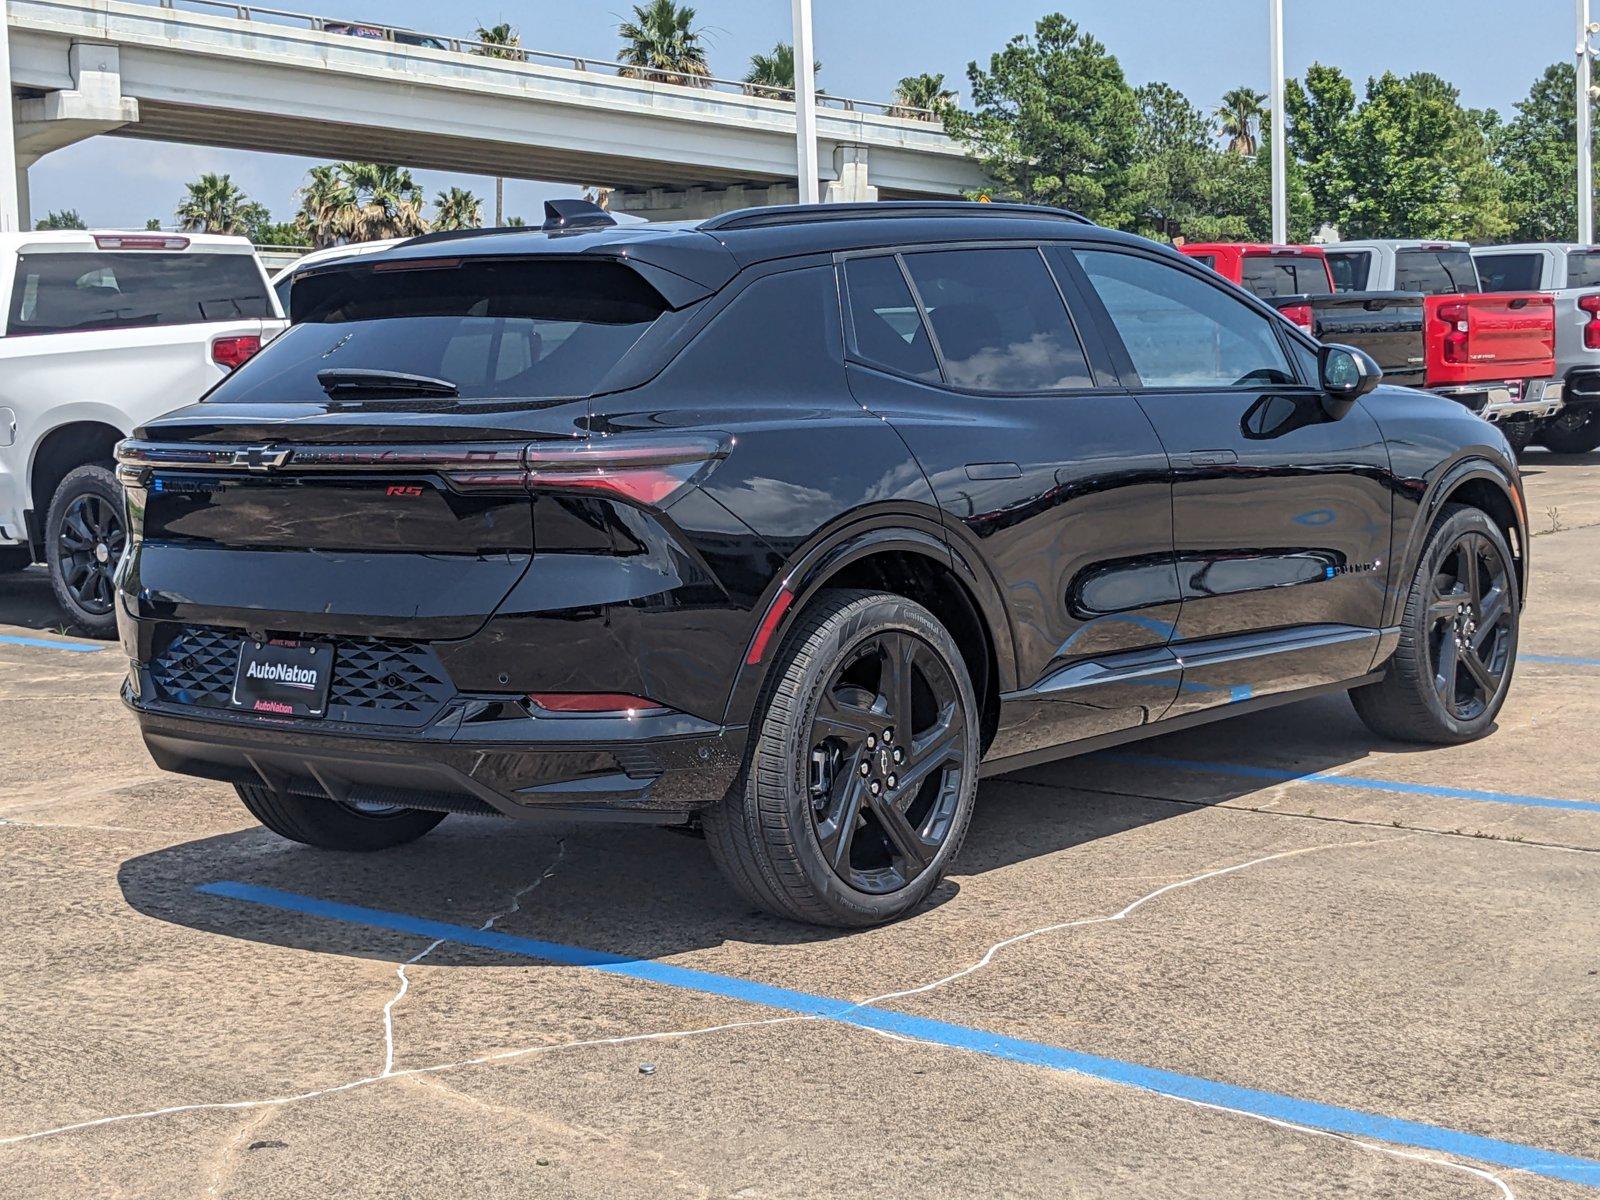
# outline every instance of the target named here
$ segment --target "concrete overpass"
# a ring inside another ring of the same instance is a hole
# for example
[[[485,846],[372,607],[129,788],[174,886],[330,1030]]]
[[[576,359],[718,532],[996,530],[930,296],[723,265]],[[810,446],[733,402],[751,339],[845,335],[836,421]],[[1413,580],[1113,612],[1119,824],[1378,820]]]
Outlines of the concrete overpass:
[[[198,0],[9,0],[10,87],[0,98],[12,102],[19,201],[26,208],[28,166],[53,150],[98,134],[616,187],[618,207],[655,216],[698,216],[745,204],[790,200],[794,196],[795,120],[792,102],[755,95],[738,83],[716,80],[695,88],[622,76],[617,64],[529,50],[517,61],[472,55],[473,43],[449,37],[420,39],[375,27],[376,37],[333,31],[335,21],[249,6]],[[934,121],[906,115],[890,106],[825,97],[817,118],[823,194],[837,200],[957,195],[982,183],[977,167]],[[5,132],[0,129],[0,172],[4,172]]]

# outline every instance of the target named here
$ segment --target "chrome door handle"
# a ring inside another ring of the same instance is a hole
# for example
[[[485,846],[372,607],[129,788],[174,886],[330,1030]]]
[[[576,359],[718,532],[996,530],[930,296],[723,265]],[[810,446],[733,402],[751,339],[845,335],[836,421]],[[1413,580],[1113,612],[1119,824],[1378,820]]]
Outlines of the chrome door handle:
[[[992,462],[988,463],[968,463],[965,468],[967,476],[974,481],[1013,479],[1020,478],[1022,473],[1019,465],[1014,462]]]

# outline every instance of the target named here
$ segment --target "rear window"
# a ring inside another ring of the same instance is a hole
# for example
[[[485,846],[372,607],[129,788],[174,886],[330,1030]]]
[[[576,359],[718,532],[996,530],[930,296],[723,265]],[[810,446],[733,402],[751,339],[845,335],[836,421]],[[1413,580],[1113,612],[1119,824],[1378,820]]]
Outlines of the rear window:
[[[1516,292],[1537,290],[1541,282],[1541,255],[1536,253],[1496,254],[1474,256],[1482,289],[1487,292]]]
[[[1481,289],[1475,267],[1469,250],[1456,248],[1434,249],[1402,249],[1396,252],[1395,290],[1417,292],[1430,295],[1478,293]]]
[[[1567,286],[1577,288],[1600,287],[1600,251],[1581,250],[1569,252]]]
[[[294,325],[209,394],[209,401],[233,403],[303,402],[324,396],[317,373],[329,369],[399,372],[449,381],[464,400],[548,398],[589,395],[667,308],[663,299],[634,270],[616,263],[549,260],[438,260],[402,267],[371,263],[300,274],[293,287]]]
[[[137,251],[37,251],[20,254],[9,307],[8,333],[25,335],[178,325],[274,316],[266,285],[253,255],[195,252]]]
[[[1245,289],[1260,297],[1299,295],[1326,295],[1332,293],[1323,259],[1312,255],[1258,255],[1246,255],[1243,261],[1241,282]]]
[[[1342,292],[1367,290],[1371,269],[1371,254],[1365,251],[1348,251],[1342,252],[1329,250],[1326,254],[1328,265],[1333,276],[1336,290]]]

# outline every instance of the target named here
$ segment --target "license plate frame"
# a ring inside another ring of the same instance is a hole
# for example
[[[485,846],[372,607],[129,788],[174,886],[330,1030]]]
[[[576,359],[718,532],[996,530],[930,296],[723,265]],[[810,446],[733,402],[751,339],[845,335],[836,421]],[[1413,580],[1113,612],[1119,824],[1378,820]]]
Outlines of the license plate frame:
[[[234,681],[230,694],[230,708],[266,716],[319,719],[326,715],[328,697],[334,670],[335,650],[332,643],[297,639],[270,639],[262,641],[245,638],[241,640]]]

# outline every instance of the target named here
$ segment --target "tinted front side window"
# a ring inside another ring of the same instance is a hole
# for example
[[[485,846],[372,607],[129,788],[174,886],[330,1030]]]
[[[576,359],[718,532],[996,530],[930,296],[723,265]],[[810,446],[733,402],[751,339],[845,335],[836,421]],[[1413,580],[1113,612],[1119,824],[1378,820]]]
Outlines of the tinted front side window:
[[[8,333],[27,334],[165,326],[273,316],[266,285],[253,256],[189,251],[164,252],[148,251],[92,252],[45,251],[20,254],[10,306]]]
[[[1569,251],[1567,287],[1600,287],[1600,251],[1582,251]]]
[[[1254,295],[1265,297],[1300,295],[1327,295],[1332,291],[1323,259],[1311,256],[1288,256],[1247,255],[1243,260],[1241,284]]]
[[[1476,266],[1483,290],[1487,292],[1508,292],[1537,290],[1541,281],[1541,254],[1532,253],[1528,254],[1497,254],[1476,256]]]
[[[1028,392],[1090,387],[1093,383],[1085,358],[1053,279],[1038,251],[1032,248],[1001,248],[910,253],[904,258],[927,314],[940,350],[946,382],[954,386],[994,392]]]
[[[1330,250],[1327,254],[1327,261],[1333,276],[1336,290],[1341,292],[1350,291],[1359,291],[1367,289],[1371,266],[1371,254],[1365,251],[1338,252]]]
[[[1412,249],[1396,251],[1395,290],[1417,292],[1431,295],[1476,293],[1481,289],[1470,252],[1464,249]]]
[[[927,332],[897,260],[893,256],[852,259],[845,264],[845,278],[849,304],[854,354],[862,360],[915,378],[938,380],[939,371]]]
[[[1100,251],[1078,251],[1078,257],[1124,343],[1145,387],[1221,387],[1292,383],[1296,379],[1269,318],[1223,289],[1169,264],[1131,254]]]
[[[323,398],[317,374],[324,369],[385,370],[426,376],[454,383],[461,399],[514,399],[588,395],[666,308],[660,296],[629,268],[613,263],[534,260],[450,261],[430,268],[373,270],[369,265],[301,274],[293,285],[296,323],[217,387],[207,399],[235,403],[301,402]]]

